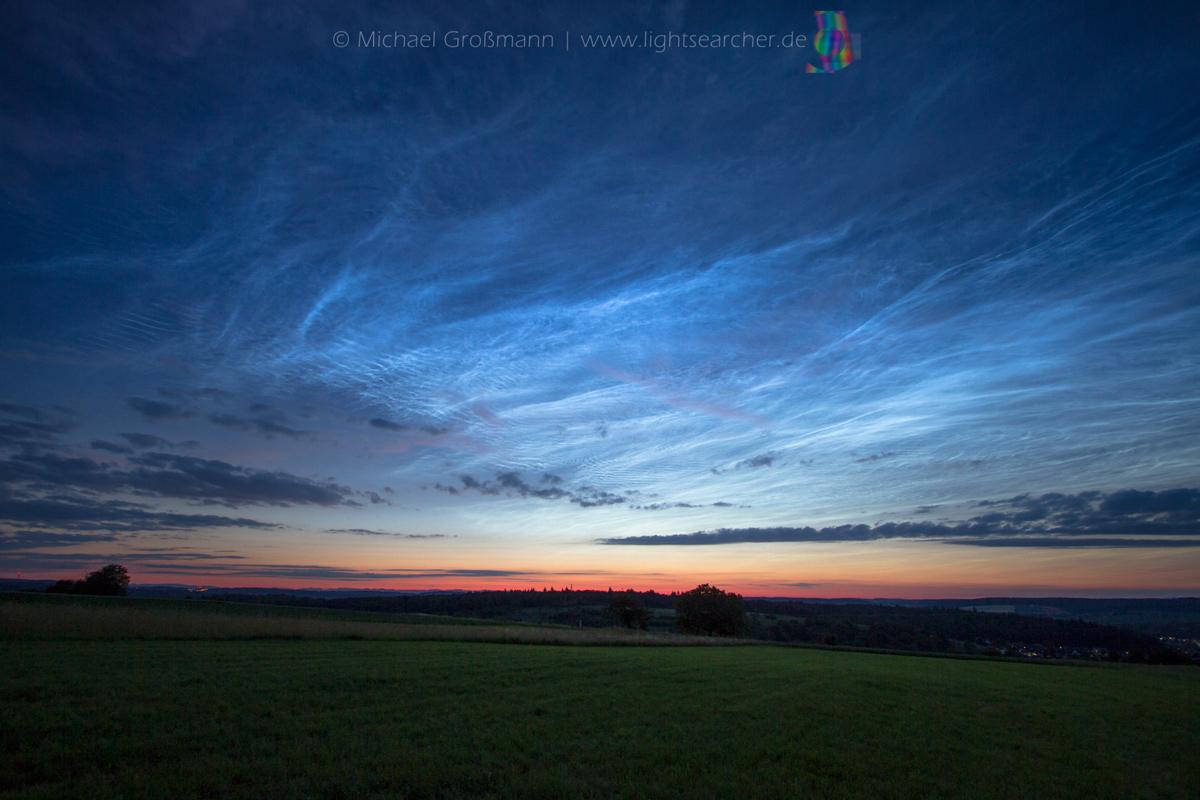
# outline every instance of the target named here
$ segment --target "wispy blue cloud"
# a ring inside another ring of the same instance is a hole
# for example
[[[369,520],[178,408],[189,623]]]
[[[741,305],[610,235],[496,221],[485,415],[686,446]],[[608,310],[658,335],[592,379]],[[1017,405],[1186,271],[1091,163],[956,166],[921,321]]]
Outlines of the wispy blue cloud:
[[[585,513],[602,525],[629,524],[645,535],[793,527],[801,519],[818,531],[989,497],[1196,486],[1200,449],[1200,250],[1200,106],[1194,95],[1194,22],[1132,29],[1123,10],[1037,4],[906,5],[849,12],[869,57],[834,76],[804,75],[805,51],[386,52],[332,46],[332,32],[357,26],[401,31],[465,29],[614,32],[675,29],[777,33],[812,25],[809,12],[786,6],[437,6],[202,4],[114,11],[55,1],[17,9],[6,33],[0,192],[0,339],[7,353],[0,444],[51,486],[71,458],[93,462],[92,492],[144,491],[159,499],[350,508],[362,496],[342,484],[446,488],[420,513],[447,526],[464,505],[488,504],[487,525],[561,532]],[[1061,35],[1047,60],[1014,51],[1014,22]],[[85,410],[78,420],[44,411],[55,403]],[[194,441],[192,460],[164,453]],[[319,523],[374,530],[387,522]]]

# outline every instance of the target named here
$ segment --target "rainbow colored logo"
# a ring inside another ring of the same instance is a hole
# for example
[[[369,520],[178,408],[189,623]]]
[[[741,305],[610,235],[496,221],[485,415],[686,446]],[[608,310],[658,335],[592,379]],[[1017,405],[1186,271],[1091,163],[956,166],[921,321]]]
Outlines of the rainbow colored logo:
[[[844,11],[816,11],[813,15],[817,18],[818,30],[813,44],[821,59],[822,67],[806,64],[805,73],[830,73],[844,68],[854,61],[860,59],[860,36],[849,32],[846,17]]]

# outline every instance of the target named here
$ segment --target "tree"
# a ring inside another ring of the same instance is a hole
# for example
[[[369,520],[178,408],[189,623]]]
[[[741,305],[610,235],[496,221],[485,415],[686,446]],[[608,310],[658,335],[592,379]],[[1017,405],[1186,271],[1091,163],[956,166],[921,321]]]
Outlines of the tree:
[[[745,611],[742,597],[734,593],[729,593],[708,584],[701,584],[696,589],[680,594],[676,604],[676,624],[682,633],[724,636],[741,636],[749,629],[749,618]]]
[[[616,616],[619,622],[626,627],[631,629],[636,627],[646,631],[653,614],[644,605],[640,597],[634,591],[620,593],[614,593],[609,602],[608,611]]]
[[[117,564],[110,564],[99,570],[89,573],[85,578],[80,593],[94,595],[121,596],[127,596],[130,579],[128,571],[124,566]]]
[[[60,580],[45,590],[49,593],[62,593],[109,596],[127,596],[130,579],[127,569],[123,566],[118,564],[110,564],[99,570],[87,574],[84,579],[75,581],[67,580]]]

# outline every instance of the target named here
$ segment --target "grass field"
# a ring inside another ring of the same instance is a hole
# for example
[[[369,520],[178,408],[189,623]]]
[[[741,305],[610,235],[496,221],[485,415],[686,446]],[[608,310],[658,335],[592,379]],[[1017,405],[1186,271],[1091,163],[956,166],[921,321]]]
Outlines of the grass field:
[[[706,637],[670,635],[613,628],[604,629],[538,625],[420,614],[401,614],[219,602],[74,596],[31,593],[0,593],[0,640],[30,640],[165,639],[188,640],[259,639],[362,639],[474,641],[539,644],[615,645],[712,645],[747,644]]]
[[[255,797],[563,798],[1020,797],[1194,798],[1200,796],[1200,772],[1194,750],[1200,728],[1200,671],[1188,668],[1052,666],[768,647],[569,647],[442,641],[397,641],[332,638],[221,640],[33,640],[10,636],[0,643],[0,797]]]

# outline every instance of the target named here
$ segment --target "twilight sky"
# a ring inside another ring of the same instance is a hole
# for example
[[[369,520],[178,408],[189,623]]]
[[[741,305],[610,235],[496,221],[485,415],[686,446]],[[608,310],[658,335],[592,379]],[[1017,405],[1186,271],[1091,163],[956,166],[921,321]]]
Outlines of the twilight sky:
[[[117,560],[141,583],[412,588],[626,587],[686,590],[703,581],[752,595],[930,597],[999,594],[1167,595],[1200,593],[1200,15],[1196,4],[866,3],[844,8],[862,57],[833,74],[813,74],[816,8],[786,3],[274,3],[231,0],[85,3],[18,0],[0,11],[0,575],[68,578]],[[470,47],[488,34],[537,36],[541,47]]]

